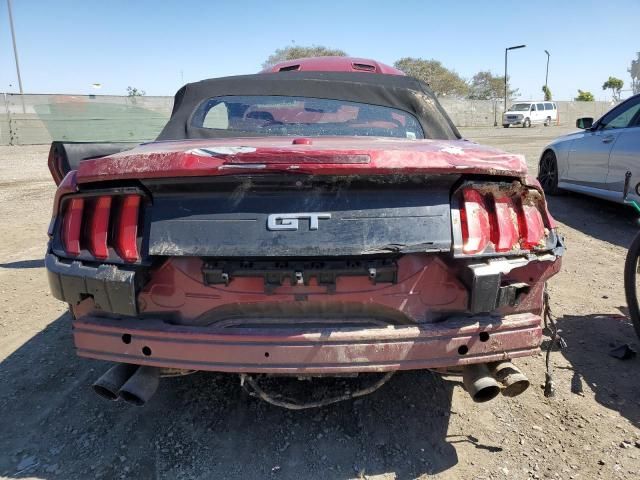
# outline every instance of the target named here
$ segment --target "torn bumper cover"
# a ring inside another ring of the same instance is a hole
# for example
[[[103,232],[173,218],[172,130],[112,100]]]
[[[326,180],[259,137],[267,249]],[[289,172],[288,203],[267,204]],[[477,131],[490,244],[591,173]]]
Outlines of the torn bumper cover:
[[[116,362],[199,370],[256,373],[330,373],[371,372],[448,367],[487,362],[533,355],[538,351],[542,333],[540,316],[528,313],[499,317],[452,318],[443,323],[408,326],[391,326],[384,328],[336,328],[307,331],[299,329],[234,329],[214,327],[173,325],[158,319],[143,319],[129,318],[113,319],[85,316],[74,321],[74,340],[79,356]]]

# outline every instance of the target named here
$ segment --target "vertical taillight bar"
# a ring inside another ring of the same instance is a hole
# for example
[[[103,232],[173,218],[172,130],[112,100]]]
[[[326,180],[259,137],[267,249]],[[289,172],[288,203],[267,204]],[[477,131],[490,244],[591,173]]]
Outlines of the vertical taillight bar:
[[[460,210],[463,242],[463,252],[467,254],[473,254],[482,252],[487,246],[490,240],[491,230],[489,215],[487,211],[484,198],[478,191],[471,189],[464,189],[462,194],[463,198],[463,204]]]
[[[523,204],[519,220],[521,233],[522,245],[522,249],[531,249],[535,247],[543,246],[542,242],[545,236],[545,228],[541,213],[536,205]]]
[[[80,240],[81,236],[83,211],[84,209],[84,198],[73,198],[67,202],[62,225],[62,239],[65,251],[70,255],[75,256],[79,255],[81,250]]]
[[[88,228],[88,236],[89,250],[93,256],[99,259],[106,259],[109,253],[107,241],[108,237],[110,216],[112,200],[112,196],[100,196],[94,201]]]
[[[138,219],[140,203],[140,195],[125,195],[122,200],[119,217],[116,225],[114,246],[119,256],[124,260],[131,263],[137,261],[139,257],[137,243],[138,223]]]
[[[495,216],[493,219],[492,239],[496,252],[506,252],[514,249],[518,249],[519,245],[519,239],[518,216],[512,199],[508,197],[494,198]]]

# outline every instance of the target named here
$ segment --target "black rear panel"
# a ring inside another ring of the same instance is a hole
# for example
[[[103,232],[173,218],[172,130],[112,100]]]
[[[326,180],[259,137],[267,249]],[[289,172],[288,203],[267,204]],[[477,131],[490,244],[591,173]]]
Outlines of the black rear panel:
[[[449,197],[450,188],[457,177],[446,176],[412,179],[389,177],[362,180],[324,179],[288,176],[284,178],[256,177],[233,180],[229,179],[206,182],[194,179],[169,185],[166,180],[146,183],[153,196],[149,244],[149,255],[218,257],[254,257],[275,256],[286,257],[363,255],[390,252],[431,252],[450,251],[452,242]]]

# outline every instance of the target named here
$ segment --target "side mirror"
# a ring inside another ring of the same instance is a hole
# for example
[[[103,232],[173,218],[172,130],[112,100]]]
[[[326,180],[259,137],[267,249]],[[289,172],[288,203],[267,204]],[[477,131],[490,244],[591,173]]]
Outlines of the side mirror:
[[[576,120],[576,127],[580,129],[590,129],[594,123],[594,119],[590,117],[586,117],[584,118],[580,118]]]

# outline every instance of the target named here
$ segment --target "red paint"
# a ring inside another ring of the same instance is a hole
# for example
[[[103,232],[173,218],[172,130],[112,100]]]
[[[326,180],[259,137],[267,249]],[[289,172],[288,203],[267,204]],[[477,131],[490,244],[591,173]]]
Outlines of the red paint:
[[[77,192],[78,189],[77,184],[77,171],[73,170],[66,175],[57,187],[53,203],[52,215],[55,219],[59,212],[61,199],[66,195]]]
[[[313,143],[311,139],[307,138],[297,138],[292,141],[293,146],[294,145],[312,145]]]
[[[60,185],[62,181],[65,176],[62,165],[62,159],[57,149],[51,148],[49,152],[47,165],[56,185]]]
[[[487,362],[533,355],[538,352],[542,334],[540,316],[526,313],[499,318],[483,317],[470,323],[462,318],[449,320],[443,324],[419,325],[358,329],[334,327],[329,335],[326,331],[305,331],[299,328],[234,330],[203,326],[191,326],[173,325],[153,318],[112,320],[87,316],[73,321],[74,342],[79,356],[117,362],[198,370],[261,373],[328,373],[373,372],[448,367]],[[489,333],[489,340],[485,342],[478,340],[481,332]],[[468,347],[468,354],[460,355],[457,349],[462,346]],[[125,344],[121,339],[124,334],[130,335],[130,342]],[[144,346],[151,350],[148,356],[142,353]]]
[[[138,218],[140,202],[140,196],[136,195],[128,195],[122,198],[115,239],[115,247],[116,251],[121,258],[128,262],[135,262],[139,257],[137,244]]]
[[[202,271],[203,263],[200,258],[186,257],[173,257],[153,272],[152,278],[138,295],[141,312],[146,314],[176,312],[185,321],[193,320],[221,308],[228,308],[234,305],[261,305],[269,308],[296,303],[296,295],[307,294],[304,304],[311,308],[322,310],[322,306],[364,305],[388,316],[401,315],[414,322],[427,322],[440,312],[465,311],[468,301],[466,288],[457,277],[457,273],[436,256],[424,254],[407,254],[398,259],[398,280],[396,284],[381,283],[373,284],[367,276],[339,276],[331,293],[326,286],[298,286],[284,285],[279,287],[272,293],[266,293],[263,277],[237,277],[228,285],[204,285]]]
[[[112,200],[112,196],[102,196],[92,201],[93,212],[90,212],[88,241],[89,239],[89,250],[92,255],[98,259],[106,259],[109,253],[107,243],[109,228],[109,223]]]
[[[62,239],[65,250],[69,255],[76,256],[80,254],[81,248],[80,242],[82,221],[84,206],[84,198],[74,198],[68,201],[66,207],[63,219],[62,228]]]
[[[98,159],[85,160],[79,164],[78,183],[120,179],[136,179],[169,177],[236,175],[241,172],[245,173],[294,170],[298,172],[319,175],[374,175],[451,173],[470,174],[486,174],[524,178],[528,174],[524,156],[506,153],[497,149],[462,140],[451,141],[439,140],[410,140],[367,137],[313,137],[313,148],[306,145],[293,145],[288,137],[205,139],[150,143],[141,145],[131,150]],[[255,148],[252,152],[212,156],[197,154],[200,148],[211,148],[241,146]],[[264,168],[253,170],[226,167],[237,163],[264,164]],[[370,162],[348,160],[368,156]],[[340,163],[330,157],[338,157]]]
[[[261,73],[276,73],[290,71],[314,71],[337,72],[358,72],[373,73],[405,76],[406,74],[400,70],[388,65],[370,59],[340,56],[327,56],[323,57],[310,57],[291,60],[278,63],[261,71]]]

